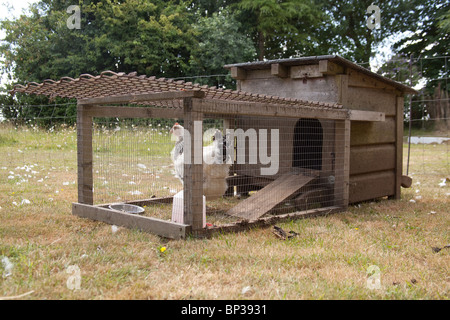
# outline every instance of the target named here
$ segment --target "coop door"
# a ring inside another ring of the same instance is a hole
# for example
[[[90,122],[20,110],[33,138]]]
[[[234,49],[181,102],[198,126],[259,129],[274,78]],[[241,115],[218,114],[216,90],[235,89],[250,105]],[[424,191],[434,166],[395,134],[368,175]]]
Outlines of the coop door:
[[[293,167],[317,170],[322,170],[322,158],[323,136],[323,129],[319,120],[315,119],[306,119],[299,119],[296,124],[294,129],[293,150]]]

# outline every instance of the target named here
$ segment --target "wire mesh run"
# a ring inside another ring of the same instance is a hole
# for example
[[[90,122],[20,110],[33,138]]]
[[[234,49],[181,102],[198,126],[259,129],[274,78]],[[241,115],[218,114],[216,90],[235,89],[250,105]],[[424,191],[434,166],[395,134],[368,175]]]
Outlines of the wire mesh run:
[[[180,136],[174,128],[184,129],[183,120],[151,119],[145,120],[95,118],[93,135],[94,200],[96,204],[121,203],[132,203],[144,206],[144,216],[170,221],[181,222],[184,206],[183,198],[188,190],[200,189],[205,198],[195,200],[204,211],[203,226],[217,226],[312,209],[331,207],[342,203],[344,196],[344,171],[342,167],[344,153],[341,147],[345,132],[332,120],[231,116],[219,118],[206,115],[199,128],[202,135],[199,152],[188,158],[187,133],[182,131]],[[201,163],[193,162],[202,166],[200,179],[183,180],[183,167],[187,159],[201,159]]]

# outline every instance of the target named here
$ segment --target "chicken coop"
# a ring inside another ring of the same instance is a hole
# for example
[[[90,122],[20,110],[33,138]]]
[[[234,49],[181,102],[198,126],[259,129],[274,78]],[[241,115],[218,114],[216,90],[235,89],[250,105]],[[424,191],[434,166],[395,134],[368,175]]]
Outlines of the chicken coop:
[[[350,203],[387,196],[400,197],[402,152],[403,94],[413,91],[407,87],[376,75],[342,58],[328,57],[259,62],[226,66],[238,81],[238,90],[223,89],[167,79],[106,71],[97,76],[83,75],[76,79],[68,78],[14,86],[15,92],[77,99],[77,158],[78,200],[72,204],[72,213],[77,216],[153,233],[168,238],[184,238],[188,235],[207,236],[220,232],[235,231],[274,224],[279,221],[308,217],[344,210]],[[125,205],[138,206],[143,211],[133,212],[120,210]],[[173,217],[176,208],[181,215],[181,219]]]
[[[403,122],[404,95],[418,93],[411,88],[372,72],[339,56],[330,55],[247,63],[242,63],[225,66],[237,81],[237,89],[257,94],[261,93],[303,100],[339,104],[353,114],[350,133],[348,204],[384,197],[400,198],[402,184],[406,187],[411,183],[410,179],[402,174]],[[299,150],[311,149],[316,151],[305,153],[314,159],[293,159],[291,163],[292,167],[304,167],[304,161],[310,161],[312,165],[325,171],[335,159],[334,150],[327,145],[326,141],[333,124],[322,119],[314,120],[303,117],[298,120],[293,120],[282,129],[286,135],[292,135],[293,139],[286,139],[287,149],[298,147],[297,157],[304,153]],[[360,111],[377,112],[385,118],[381,121],[371,121],[363,116],[357,120],[356,113]],[[301,146],[303,142],[296,135],[304,130],[307,125],[311,128],[304,137],[308,140],[316,141],[317,145]],[[243,129],[249,125],[244,118],[240,118]],[[291,158],[287,154],[285,161],[289,162]]]

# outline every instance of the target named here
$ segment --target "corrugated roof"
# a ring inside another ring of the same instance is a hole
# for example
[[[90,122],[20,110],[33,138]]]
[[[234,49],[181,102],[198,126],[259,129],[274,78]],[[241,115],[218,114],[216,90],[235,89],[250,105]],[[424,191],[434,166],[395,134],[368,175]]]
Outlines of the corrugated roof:
[[[326,60],[331,61],[349,68],[351,68],[365,74],[391,85],[396,88],[405,93],[417,93],[417,91],[413,89],[408,86],[385,77],[371,71],[365,68],[346,59],[336,55],[322,55],[320,56],[314,56],[294,58],[273,60],[262,61],[241,63],[231,64],[225,65],[224,68],[229,69],[233,67],[238,67],[242,68],[246,70],[257,70],[266,69],[270,68],[272,64],[280,64],[286,66],[292,66],[306,64],[315,64],[322,60]]]
[[[206,86],[202,86],[189,82],[172,80],[164,78],[148,77],[144,75],[138,76],[135,72],[127,74],[123,73],[117,73],[110,71],[104,71],[100,75],[96,76],[88,74],[82,74],[76,79],[64,77],[57,81],[51,80],[46,80],[41,83],[31,82],[25,85],[15,85],[13,90],[9,93],[14,94],[18,92],[29,94],[42,95],[52,98],[59,97],[80,99],[151,93],[184,91],[189,90],[205,92],[205,99],[213,99],[229,101],[236,101],[258,103],[268,103],[297,106],[300,107],[312,107],[324,109],[330,108],[335,109],[342,109],[342,105],[335,103],[329,103],[308,101],[290,98],[286,98],[262,94],[258,94]],[[138,104],[157,105],[167,107],[182,107],[181,101],[168,101],[166,100],[158,103],[152,102],[150,103],[142,102]]]

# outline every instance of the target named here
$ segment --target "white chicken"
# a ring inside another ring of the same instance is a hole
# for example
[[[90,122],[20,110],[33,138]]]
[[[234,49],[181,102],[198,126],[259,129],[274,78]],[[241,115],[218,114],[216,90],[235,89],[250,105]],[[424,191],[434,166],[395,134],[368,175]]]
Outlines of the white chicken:
[[[230,158],[231,142],[226,138],[223,137],[220,130],[216,130],[213,136],[213,142],[210,146],[203,147],[203,194],[207,200],[211,200],[221,197],[226,191],[228,187],[226,180],[228,176],[231,163]],[[184,143],[183,139],[184,133],[184,128],[176,122],[170,131],[170,132],[176,139],[175,147],[172,149],[171,156],[175,169],[175,176],[183,182],[184,170]]]

